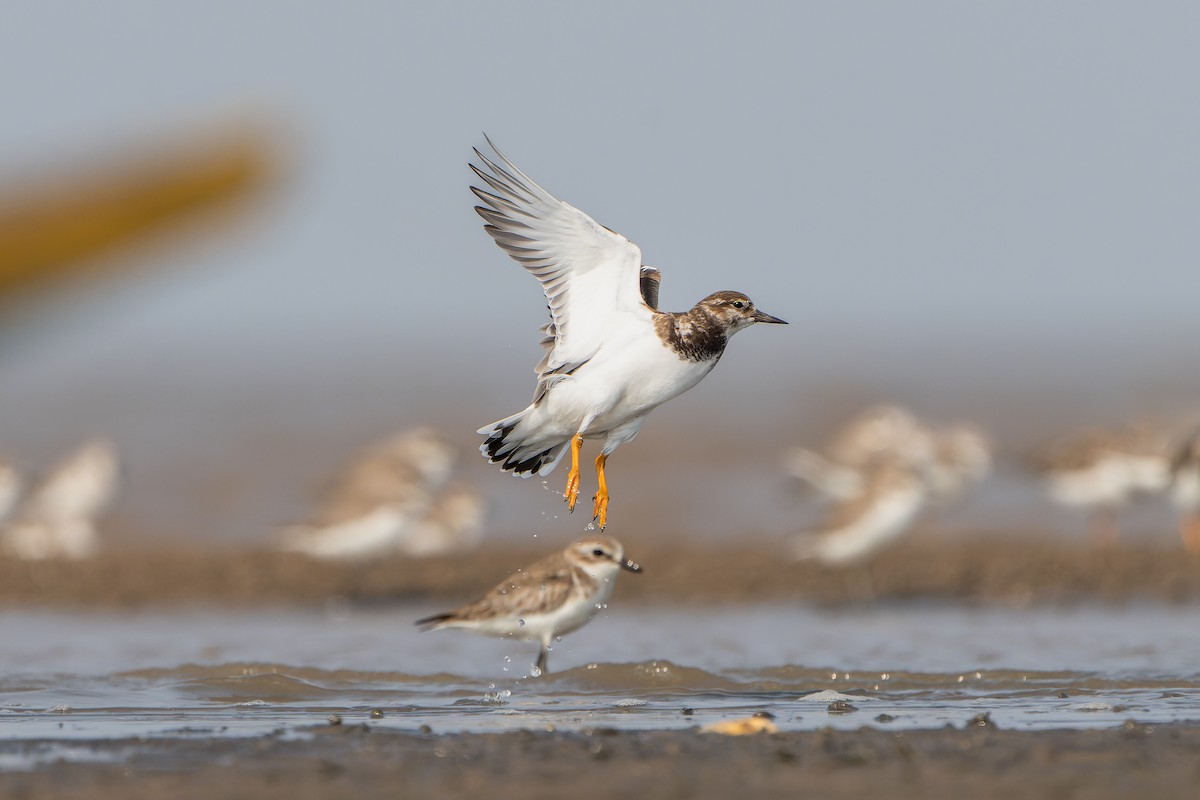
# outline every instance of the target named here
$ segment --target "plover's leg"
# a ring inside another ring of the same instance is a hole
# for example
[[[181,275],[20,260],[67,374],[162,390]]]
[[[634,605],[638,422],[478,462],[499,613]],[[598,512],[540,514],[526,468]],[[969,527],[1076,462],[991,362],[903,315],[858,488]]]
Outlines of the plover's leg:
[[[539,675],[544,675],[548,674],[548,658],[549,646],[547,642],[541,643],[539,654],[535,666],[539,673]]]
[[[607,458],[606,454],[601,453],[595,461],[598,483],[598,490],[594,497],[593,517],[602,531],[606,527],[607,511],[609,496],[604,469]]]
[[[567,479],[566,487],[564,493],[564,499],[568,504],[569,511],[573,513],[579,494],[580,472],[579,463],[580,453],[583,442],[583,433],[578,433],[572,437],[570,445],[571,451],[571,467]]]
[[[1187,552],[1195,554],[1200,554],[1200,515],[1195,512],[1187,512],[1181,517],[1180,524],[1180,533],[1184,548]]]

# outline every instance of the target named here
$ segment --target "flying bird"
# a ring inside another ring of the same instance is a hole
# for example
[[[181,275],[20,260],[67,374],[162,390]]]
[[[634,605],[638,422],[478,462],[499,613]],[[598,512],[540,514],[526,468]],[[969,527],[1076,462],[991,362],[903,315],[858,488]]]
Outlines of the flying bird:
[[[486,438],[480,449],[486,459],[521,477],[550,474],[569,449],[572,461],[563,496],[572,512],[579,496],[581,450],[584,439],[604,440],[595,462],[598,487],[594,496],[593,517],[602,529],[606,526],[609,496],[605,474],[606,460],[619,446],[635,438],[650,411],[695,386],[715,367],[732,335],[755,323],[787,324],[760,310],[743,292],[723,291],[710,294],[685,313],[658,310],[659,270],[642,265],[641,248],[543,189],[506,158],[489,140],[495,159],[474,150],[481,165],[469,165],[484,186],[470,187],[483,204],[475,209],[485,222],[485,230],[502,249],[537,278],[549,304],[551,321],[542,328],[545,355],[535,369],[537,380],[531,404],[526,409],[479,429]]]

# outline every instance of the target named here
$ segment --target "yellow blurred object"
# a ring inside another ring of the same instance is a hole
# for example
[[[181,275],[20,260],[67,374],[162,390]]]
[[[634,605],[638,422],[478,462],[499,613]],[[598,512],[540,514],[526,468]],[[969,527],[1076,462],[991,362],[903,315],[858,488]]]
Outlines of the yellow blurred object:
[[[701,733],[714,733],[731,736],[739,736],[763,733],[778,733],[778,728],[770,719],[756,716],[713,723],[701,728]]]
[[[240,199],[274,173],[274,158],[266,136],[241,130],[204,137],[181,136],[177,141],[140,148],[138,154],[110,159],[107,164],[41,178],[0,189],[0,296],[70,273],[83,271],[109,251],[133,243],[175,221]]]

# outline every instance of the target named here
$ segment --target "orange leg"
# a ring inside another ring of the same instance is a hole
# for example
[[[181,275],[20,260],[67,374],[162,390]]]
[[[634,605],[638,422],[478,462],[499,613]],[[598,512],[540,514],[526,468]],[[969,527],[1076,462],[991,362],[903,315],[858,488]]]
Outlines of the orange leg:
[[[580,473],[579,464],[580,453],[583,443],[583,434],[576,434],[571,441],[571,454],[572,462],[564,493],[564,499],[568,504],[569,511],[573,513],[579,494]]]
[[[1180,525],[1180,532],[1184,547],[1187,552],[1195,554],[1200,554],[1200,515],[1191,513],[1184,516]]]
[[[606,454],[602,454],[596,457],[595,463],[598,481],[598,489],[594,499],[594,507],[593,511],[594,519],[602,530],[606,527],[607,515],[607,508],[609,497],[604,470],[607,458]]]

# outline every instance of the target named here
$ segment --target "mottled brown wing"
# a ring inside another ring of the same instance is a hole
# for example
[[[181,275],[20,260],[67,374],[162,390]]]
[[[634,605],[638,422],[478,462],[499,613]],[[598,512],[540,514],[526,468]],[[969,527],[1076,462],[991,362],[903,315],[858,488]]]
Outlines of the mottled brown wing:
[[[466,616],[477,619],[544,613],[559,606],[567,600],[575,587],[575,578],[571,568],[561,554],[556,554],[510,576],[477,601],[454,611],[455,616]]]

